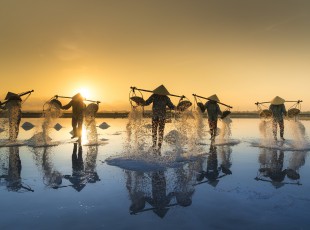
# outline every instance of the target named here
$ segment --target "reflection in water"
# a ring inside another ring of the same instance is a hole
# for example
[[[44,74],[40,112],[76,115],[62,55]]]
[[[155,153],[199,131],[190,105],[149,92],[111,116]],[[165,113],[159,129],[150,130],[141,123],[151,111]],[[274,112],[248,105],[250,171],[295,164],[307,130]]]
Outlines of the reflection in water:
[[[295,184],[300,185],[299,180],[300,177],[297,171],[303,164],[305,160],[306,153],[300,152],[294,152],[291,157],[290,162],[287,169],[284,169],[284,153],[282,150],[262,148],[259,157],[260,169],[259,167],[257,178],[256,176],[255,180],[269,182],[277,189],[287,184]],[[296,180],[296,182],[286,182],[285,179],[286,175],[290,180]]]
[[[286,172],[287,170],[287,177],[292,180],[299,180],[300,178],[299,170],[305,163],[306,158],[307,154],[307,152],[303,151],[295,151],[294,153],[293,151],[291,158],[290,157],[289,162]]]
[[[10,191],[19,192],[30,191],[35,192],[28,185],[24,185],[22,182],[21,175],[21,171],[22,167],[20,158],[19,153],[19,147],[17,146],[11,146],[13,147],[9,147],[9,155],[7,173],[4,173],[5,170],[2,169],[2,175],[0,175],[1,183],[2,186],[2,179],[6,180],[5,181],[5,184],[9,192]]]
[[[127,139],[125,144],[125,148],[126,154],[131,155],[135,155],[144,149],[145,146],[151,146],[151,145],[147,143],[147,138],[145,137],[149,136],[149,128],[146,124],[146,120],[144,119],[143,118],[143,111],[141,108],[137,107],[136,108],[132,108],[128,116],[128,122],[126,126]]]
[[[172,176],[168,181],[164,171],[155,171],[147,173],[126,170],[126,187],[129,193],[129,199],[131,200],[130,211],[131,215],[148,211],[152,211],[161,218],[164,218],[171,207],[178,205],[184,207],[190,206],[192,203],[192,197],[194,193],[195,171],[195,166],[192,162],[185,166],[169,170],[173,170]]]
[[[168,211],[170,206],[170,202],[173,197],[173,193],[171,193],[167,194],[167,184],[165,175],[163,171],[158,171],[156,172],[152,172],[151,176],[152,184],[152,196],[150,197],[146,197],[146,201],[153,207],[153,212],[159,216],[159,217],[164,218]]]
[[[98,147],[96,146],[89,146],[88,148],[85,165],[84,163],[83,156],[83,152],[82,145],[78,144],[79,143],[74,143],[73,147],[72,160],[72,175],[65,175],[64,178],[70,181],[72,186],[75,190],[79,192],[85,187],[87,183],[95,183],[100,180],[98,175],[96,171],[96,162],[98,151]]]
[[[230,146],[215,146],[212,142],[210,146],[210,151],[208,156],[207,159],[206,168],[204,171],[204,166],[201,167],[202,170],[200,172],[197,176],[197,178],[198,184],[207,183],[213,186],[214,187],[216,187],[219,182],[219,179],[227,175],[233,174],[232,173],[230,169],[231,165],[232,165],[230,156],[232,152],[232,150]],[[221,163],[219,166],[218,157],[218,147],[219,149],[219,154],[221,159]],[[206,180],[203,179],[206,178]]]
[[[62,183],[62,175],[59,171],[55,170],[51,158],[52,153],[51,152],[52,148],[50,147],[45,147],[43,148],[33,148],[34,156],[35,161],[37,166],[41,169],[43,176],[43,182],[46,186],[51,188],[56,189],[60,188]],[[44,150],[41,153],[40,150]]]
[[[86,113],[85,118],[85,122],[86,132],[87,142],[90,144],[97,144],[98,142],[98,137],[96,123],[95,117],[91,115],[87,115]],[[85,137],[83,138],[82,136],[82,143],[86,142]],[[83,136],[85,136],[84,134]]]
[[[72,156],[72,175],[65,175],[64,178],[68,180],[72,183],[72,187],[77,191],[79,192],[85,187],[87,182],[86,182],[84,170],[84,165],[82,153],[82,146],[77,144],[78,143],[74,143],[73,151]]]

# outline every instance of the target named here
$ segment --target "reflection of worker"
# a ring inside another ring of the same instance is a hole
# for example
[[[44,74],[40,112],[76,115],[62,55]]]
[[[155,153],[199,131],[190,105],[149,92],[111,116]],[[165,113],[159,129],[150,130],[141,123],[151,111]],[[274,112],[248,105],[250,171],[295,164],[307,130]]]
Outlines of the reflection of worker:
[[[8,185],[7,184],[8,189],[12,191],[16,191],[20,190],[23,186],[22,187],[21,176],[21,171],[22,165],[21,167],[21,162],[19,154],[19,147],[17,147],[13,146],[15,147],[10,147],[9,166],[8,175],[7,179]]]
[[[145,200],[146,195],[144,191],[144,190],[146,186],[145,182],[146,180],[144,173],[133,171],[125,170],[126,176],[126,187],[129,193],[129,197],[131,201],[131,204],[129,209],[132,215],[142,211],[145,207],[146,203],[146,198]]]
[[[174,194],[178,205],[185,207],[190,206],[192,203],[192,197],[194,193],[194,188],[193,184],[195,179],[194,174],[194,170],[190,167],[194,167],[189,162],[189,167],[186,171],[186,169],[182,167],[176,169],[176,177],[177,181],[176,182],[176,186]]]
[[[19,127],[21,119],[21,97],[17,94],[9,92],[8,92],[6,96],[5,100],[7,100],[6,104],[1,108],[8,110],[9,128],[9,139],[14,141],[15,140],[17,139],[19,131]]]
[[[259,159],[259,161],[261,165],[259,172],[265,177],[267,177],[271,179],[272,185],[276,187],[277,188],[279,188],[284,185],[283,180],[285,179],[286,173],[286,169],[283,170],[284,155],[284,151],[280,151],[273,149],[275,150],[267,150],[260,154]]]
[[[286,168],[287,177],[292,180],[296,180],[300,179],[299,169],[305,164],[306,156],[307,156],[307,152],[301,151],[295,151],[297,152],[293,152],[289,161],[289,163],[287,169]]]
[[[84,98],[82,97],[80,93],[79,93],[72,97],[72,99],[67,105],[63,106],[62,105],[62,109],[68,110],[71,106],[72,108],[72,122],[73,134],[72,138],[78,137],[81,138],[82,132],[83,119],[84,115],[84,111],[86,106],[84,102],[83,103]]]
[[[209,101],[207,101],[205,105],[207,112],[208,116],[208,120],[211,136],[211,140],[214,140],[216,135],[217,130],[217,126],[218,116],[222,114],[222,113],[219,106],[217,102],[221,102],[220,101],[216,94],[213,95],[209,97],[208,96]]]
[[[77,190],[76,191],[80,192],[86,185],[86,182],[84,170],[84,165],[82,153],[82,146],[77,144],[78,143],[74,143],[73,151],[72,156],[72,175],[65,175],[64,178],[69,180],[72,184],[72,187]],[[77,150],[78,148],[78,152]]]
[[[167,188],[166,183],[166,179],[165,175],[163,171],[160,171],[156,172],[152,172],[152,198],[147,197],[146,199],[149,204],[152,205],[154,209],[153,212],[157,214],[159,217],[163,218],[166,214],[168,212],[169,208],[168,209],[171,200],[174,195],[173,193],[166,194],[166,190]]]
[[[284,125],[283,116],[287,114],[286,109],[284,104],[285,100],[283,98],[276,96],[271,102],[271,104],[269,108],[272,112],[273,120],[273,131],[274,139],[277,140],[277,124],[279,124],[280,132],[280,136],[282,140],[285,140],[283,136],[284,134]]]
[[[153,94],[146,100],[145,105],[145,106],[149,105],[153,102],[152,112],[153,110],[152,121],[152,130],[153,148],[156,148],[157,140],[157,129],[158,131],[158,148],[160,151],[162,144],[163,138],[165,125],[166,115],[166,107],[167,105],[170,109],[174,109],[175,107],[168,96],[166,96],[170,94],[166,88],[162,85],[153,90]]]

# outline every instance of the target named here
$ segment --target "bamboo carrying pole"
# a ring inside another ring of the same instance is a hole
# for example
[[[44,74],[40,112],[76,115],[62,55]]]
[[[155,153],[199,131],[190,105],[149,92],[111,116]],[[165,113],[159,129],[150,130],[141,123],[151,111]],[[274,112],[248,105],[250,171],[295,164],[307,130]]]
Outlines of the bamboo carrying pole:
[[[137,90],[145,92],[153,93],[154,92],[150,90],[140,89],[136,87],[130,87],[133,91]],[[169,94],[169,96],[172,96],[181,98],[182,99],[186,97],[184,95],[180,96],[180,95]]]
[[[55,95],[54,97],[57,99],[58,98],[63,98],[72,99],[72,97],[64,96]],[[84,101],[93,102],[98,104],[102,102],[99,101],[89,100],[85,98],[83,98]]]
[[[203,97],[195,94],[191,94],[195,97],[196,97],[208,100],[212,101],[214,100],[207,99],[209,98]],[[229,108],[234,108],[232,106],[219,102],[217,102],[217,103],[225,106]]]
[[[272,103],[270,101],[268,102],[256,102],[255,105],[257,105],[261,104]],[[296,101],[284,101],[286,102],[290,102],[299,103],[304,102],[302,100],[298,100]]]

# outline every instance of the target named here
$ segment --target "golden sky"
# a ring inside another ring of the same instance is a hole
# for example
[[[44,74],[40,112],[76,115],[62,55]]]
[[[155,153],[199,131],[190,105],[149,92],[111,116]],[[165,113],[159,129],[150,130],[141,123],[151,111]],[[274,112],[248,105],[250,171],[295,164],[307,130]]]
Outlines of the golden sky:
[[[33,89],[36,90],[24,105],[24,110],[41,110],[44,102],[56,94],[68,96],[72,96],[81,89],[89,90],[89,99],[102,101],[101,110],[123,110],[129,108],[128,95],[130,85],[152,90],[163,83],[172,94],[184,94],[192,101],[192,92],[207,97],[216,93],[222,102],[233,106],[235,110],[256,110],[254,102],[270,100],[277,95],[287,100],[303,100],[303,110],[310,110],[310,98],[309,94],[310,78],[310,1],[284,0],[129,0],[0,0],[0,100],[4,100],[6,91],[21,92]],[[172,100],[177,104],[177,98]]]

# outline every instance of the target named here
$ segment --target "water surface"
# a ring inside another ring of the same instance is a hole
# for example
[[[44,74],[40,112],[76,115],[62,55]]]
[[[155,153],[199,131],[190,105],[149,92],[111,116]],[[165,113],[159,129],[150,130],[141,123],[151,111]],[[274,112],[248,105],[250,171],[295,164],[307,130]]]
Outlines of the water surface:
[[[35,125],[33,129],[26,131],[21,128],[17,146],[10,144],[5,140],[5,131],[0,134],[1,143],[0,154],[0,214],[0,229],[100,229],[105,228],[118,229],[196,229],[308,229],[310,222],[308,215],[310,208],[310,176],[308,142],[301,149],[293,145],[297,133],[286,125],[287,144],[272,148],[260,147],[262,137],[259,128],[261,122],[257,119],[233,119],[231,127],[231,139],[223,144],[211,145],[208,136],[199,143],[189,145],[172,146],[165,142],[163,147],[162,156],[154,156],[147,146],[151,143],[149,131],[144,133],[143,140],[146,144],[142,149],[128,150],[128,119],[97,119],[97,125],[105,122],[111,126],[105,130],[97,127],[98,137],[98,145],[88,145],[86,139],[80,149],[70,138],[71,119],[56,119],[64,127],[59,130],[51,129],[49,134],[55,145],[35,148],[27,144],[43,121],[39,119],[23,119],[21,124],[27,121]],[[306,132],[310,130],[310,121],[302,121]],[[166,134],[175,128],[175,123],[167,125]],[[151,120],[146,120],[144,124],[149,124]]]

